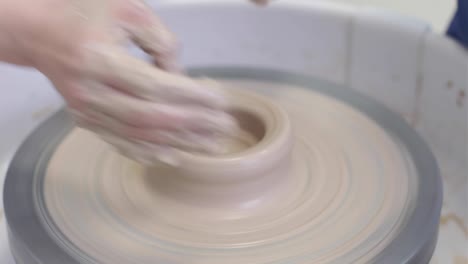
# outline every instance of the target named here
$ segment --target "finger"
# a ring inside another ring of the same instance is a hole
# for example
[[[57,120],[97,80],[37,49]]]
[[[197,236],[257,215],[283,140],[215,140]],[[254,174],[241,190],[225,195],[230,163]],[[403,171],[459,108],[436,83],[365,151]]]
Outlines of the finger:
[[[192,104],[198,104],[214,108],[224,108],[227,104],[225,91],[213,83],[209,84],[203,83],[182,75],[174,74],[161,70],[147,63],[128,54],[118,47],[112,47],[105,45],[88,45],[89,57],[85,66],[86,72],[94,78],[103,82],[122,91],[147,100],[156,101],[165,101]]]
[[[160,162],[175,166],[179,165],[178,151],[175,150],[167,146],[140,143],[138,142],[126,140],[112,134],[106,133],[102,131],[98,133],[103,140],[108,143],[112,146],[120,153],[128,158],[147,165],[153,165]]]
[[[90,83],[89,86],[93,93],[88,94],[87,103],[87,109],[83,109],[84,112],[89,111],[100,112],[104,114],[101,121],[104,122],[111,119],[115,119],[114,123],[118,121],[120,126],[125,126],[133,127],[133,131],[153,129],[170,130],[207,131],[221,133],[229,133],[238,128],[237,123],[233,117],[225,112],[204,107],[196,106],[189,106],[171,105],[147,101],[136,98],[96,83]]]
[[[122,128],[115,130],[103,125],[101,121],[98,117],[83,116],[75,113],[75,117],[79,120],[77,122],[79,126],[94,132],[100,135],[105,139],[105,137],[115,138],[129,142],[135,145],[139,145],[140,144],[164,146],[186,151],[191,152],[214,153],[219,152],[220,148],[219,143],[213,133],[197,133],[184,131],[172,132],[157,130],[150,130],[134,131]]]
[[[165,142],[165,145],[169,146],[173,148],[189,152],[204,153],[216,153],[220,151],[221,147],[215,135],[210,133],[204,134],[199,134],[191,132],[176,132],[158,131],[155,133],[151,133],[146,136],[141,137],[149,139],[151,144],[154,138],[158,141]]]
[[[79,82],[68,76],[49,76],[49,80],[50,80],[52,84],[67,103],[68,107],[75,109],[81,109],[86,106],[84,106],[83,98],[87,92],[86,87],[82,86]]]
[[[133,41],[154,58],[156,65],[165,70],[175,72],[179,72],[180,68],[177,62],[177,58],[178,44],[175,36],[154,13],[148,5],[144,1],[138,0],[131,0],[126,2],[121,13],[122,27],[126,30]]]
[[[178,148],[189,150],[205,151],[210,152],[219,150],[217,144],[216,140],[222,138],[221,136],[227,137],[231,137],[235,130],[229,131],[223,131],[224,133],[217,131],[200,130],[196,131],[181,130],[177,131],[176,130],[172,131],[157,129],[144,129],[126,125],[111,117],[99,112],[88,110],[86,113],[72,112],[79,126],[94,131],[104,131],[108,133],[114,134],[122,138],[161,145],[166,145]]]
[[[131,37],[128,31],[118,26],[116,26],[110,29],[110,35],[109,37],[113,42],[122,47],[128,47],[131,42]]]

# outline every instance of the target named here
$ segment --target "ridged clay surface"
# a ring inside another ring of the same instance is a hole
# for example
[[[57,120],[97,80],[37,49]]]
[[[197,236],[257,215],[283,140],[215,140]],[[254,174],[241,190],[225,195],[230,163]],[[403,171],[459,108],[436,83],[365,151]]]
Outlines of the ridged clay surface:
[[[405,224],[406,217],[412,210],[417,189],[415,170],[406,150],[396,139],[364,114],[335,99],[313,91],[294,86],[264,82],[221,80],[226,87],[258,92],[283,109],[291,125],[291,141],[275,152],[269,153],[268,144],[274,144],[275,138],[265,138],[256,144],[265,144],[266,148],[257,152],[268,157],[251,162],[241,159],[248,157],[248,148],[231,157],[231,162],[240,162],[225,170],[217,165],[191,168],[195,163],[186,163],[188,167],[177,169],[161,166],[147,168],[121,156],[107,144],[91,133],[78,129],[73,130],[60,145],[51,159],[44,182],[45,201],[53,224],[49,229],[55,239],[60,239],[66,251],[78,258],[91,258],[93,262],[105,264],[123,263],[148,264],[158,263],[249,264],[270,263],[366,263],[383,250]],[[248,173],[256,170],[264,172],[261,176]],[[261,170],[262,166],[271,166],[271,170]],[[266,134],[271,129],[267,123]],[[282,157],[273,163],[275,157]],[[272,111],[273,117],[279,113]]]

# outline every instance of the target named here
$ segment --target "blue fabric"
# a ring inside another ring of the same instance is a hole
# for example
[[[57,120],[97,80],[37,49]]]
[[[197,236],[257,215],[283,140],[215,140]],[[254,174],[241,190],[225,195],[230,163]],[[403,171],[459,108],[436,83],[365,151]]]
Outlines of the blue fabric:
[[[458,7],[454,17],[448,29],[447,34],[451,37],[456,40],[461,44],[468,48],[468,0],[458,0]]]

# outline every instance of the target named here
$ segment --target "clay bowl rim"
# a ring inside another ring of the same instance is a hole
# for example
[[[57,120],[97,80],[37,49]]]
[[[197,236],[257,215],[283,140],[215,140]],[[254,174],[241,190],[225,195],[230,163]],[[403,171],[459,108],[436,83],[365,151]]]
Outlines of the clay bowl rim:
[[[253,145],[243,150],[237,152],[219,155],[199,154],[194,154],[182,151],[181,154],[181,163],[185,164],[189,164],[190,167],[195,166],[236,166],[240,163],[249,163],[257,161],[259,159],[263,159],[272,154],[287,151],[292,143],[289,142],[292,136],[292,129],[289,117],[286,111],[281,107],[277,105],[272,101],[264,96],[250,92],[242,91],[236,91],[237,96],[243,99],[248,98],[255,101],[260,104],[239,103],[237,99],[227,108],[233,111],[241,111],[249,114],[260,120],[263,124],[264,128],[264,135]],[[282,151],[280,148],[287,147]]]

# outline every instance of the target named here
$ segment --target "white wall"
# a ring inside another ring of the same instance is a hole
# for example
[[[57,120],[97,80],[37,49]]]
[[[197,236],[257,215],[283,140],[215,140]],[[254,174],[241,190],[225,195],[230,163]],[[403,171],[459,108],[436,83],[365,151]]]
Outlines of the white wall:
[[[415,17],[421,19],[430,23],[435,31],[440,32],[444,32],[453,15],[456,5],[456,0],[328,0],[330,1],[353,4],[359,5],[380,7],[395,11],[404,15]]]

